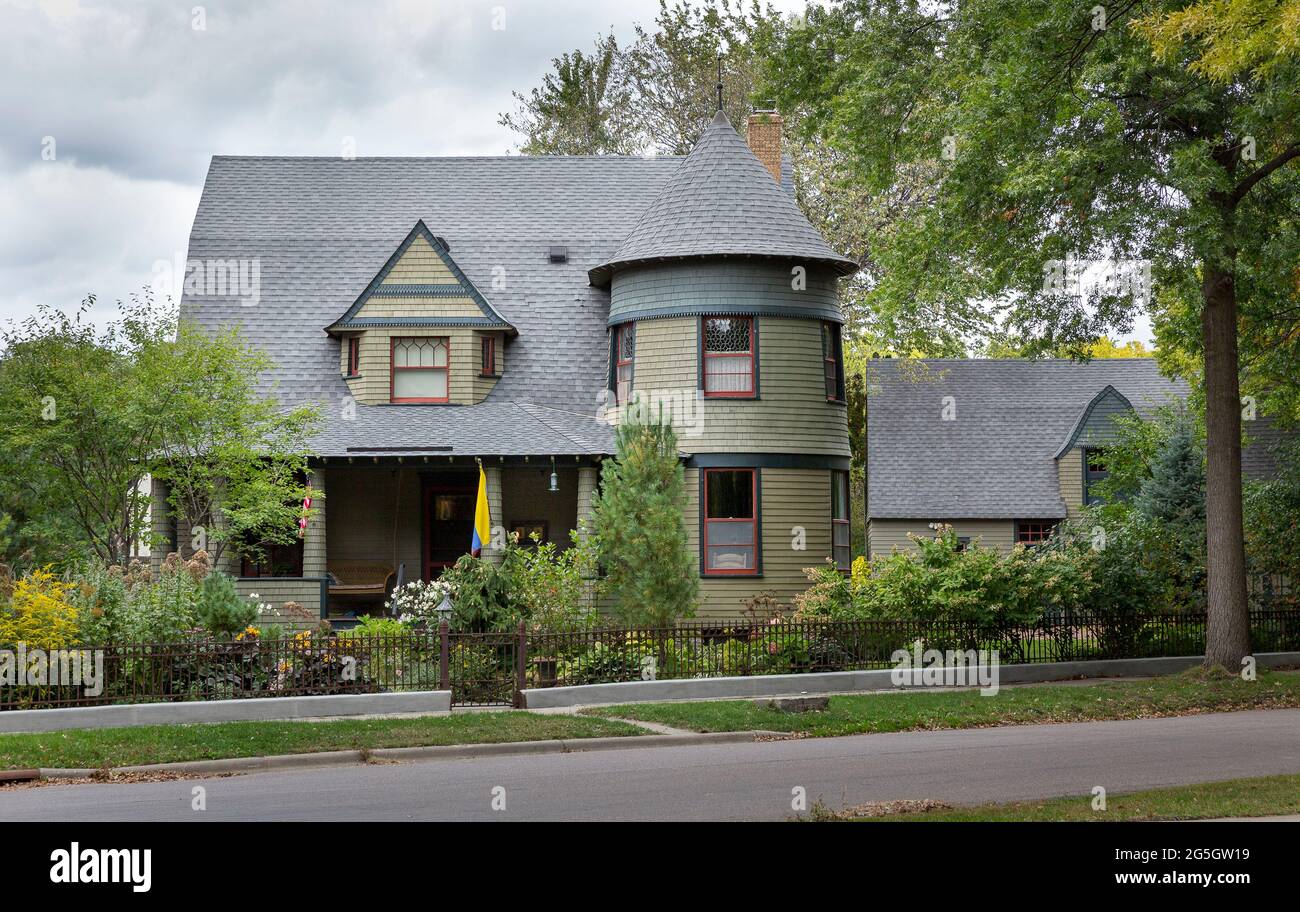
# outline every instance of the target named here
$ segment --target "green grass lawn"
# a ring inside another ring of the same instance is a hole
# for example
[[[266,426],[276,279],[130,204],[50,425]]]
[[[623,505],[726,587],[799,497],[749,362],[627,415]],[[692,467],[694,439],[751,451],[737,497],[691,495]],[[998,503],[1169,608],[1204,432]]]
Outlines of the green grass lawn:
[[[345,720],[321,722],[248,722],[74,730],[46,733],[0,735],[0,769],[44,767],[100,768],[192,760],[246,757],[349,749],[474,744],[639,735],[645,730],[626,723],[602,719],[510,712],[485,712],[432,717]]]
[[[956,822],[988,821],[993,822],[1188,820],[1212,818],[1264,816],[1300,813],[1300,775],[1279,776],[1242,779],[1152,790],[1120,795],[1108,795],[1106,811],[1092,810],[1092,795],[1044,800],[938,809],[909,813],[861,816],[862,808],[836,813],[819,811],[811,816],[815,819],[837,819],[881,821]]]
[[[791,715],[744,700],[645,704],[583,709],[587,715],[648,721],[700,732],[765,730],[821,737],[897,731],[947,729],[1001,725],[1143,718],[1220,711],[1300,707],[1300,673],[1262,672],[1254,683],[1195,670],[1180,674],[1133,681],[1104,682],[1091,685],[1050,685],[1004,688],[993,696],[981,696],[978,691],[930,691],[894,692],[832,697],[826,711]]]

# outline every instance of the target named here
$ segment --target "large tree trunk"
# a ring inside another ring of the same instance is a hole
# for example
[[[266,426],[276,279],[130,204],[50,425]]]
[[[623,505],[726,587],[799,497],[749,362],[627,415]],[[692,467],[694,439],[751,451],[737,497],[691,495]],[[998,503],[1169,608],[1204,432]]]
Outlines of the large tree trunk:
[[[1203,279],[1203,312],[1202,321],[1205,367],[1207,454],[1206,497],[1207,523],[1207,582],[1208,610],[1205,665],[1218,665],[1235,672],[1251,649],[1244,551],[1241,460],[1241,409],[1235,288],[1233,275],[1206,263]]]

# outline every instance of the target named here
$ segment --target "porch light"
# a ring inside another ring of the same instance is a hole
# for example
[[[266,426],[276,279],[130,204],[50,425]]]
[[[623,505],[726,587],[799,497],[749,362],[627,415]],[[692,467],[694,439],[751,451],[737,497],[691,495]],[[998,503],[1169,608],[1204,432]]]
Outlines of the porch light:
[[[552,493],[558,492],[558,477],[555,466],[555,461],[554,456],[551,457],[552,465],[552,472],[550,473],[549,484],[549,491]]]

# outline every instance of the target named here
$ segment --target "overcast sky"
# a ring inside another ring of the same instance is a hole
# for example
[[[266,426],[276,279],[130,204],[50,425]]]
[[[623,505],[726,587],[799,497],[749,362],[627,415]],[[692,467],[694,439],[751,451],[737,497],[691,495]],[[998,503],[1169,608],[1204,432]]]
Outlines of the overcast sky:
[[[341,155],[350,139],[358,156],[505,154],[518,139],[496,121],[501,112],[513,109],[512,90],[525,91],[538,83],[554,57],[576,47],[589,50],[596,35],[612,27],[621,40],[631,40],[633,22],[652,23],[658,0],[217,0],[198,6],[191,0],[0,0],[0,322],[28,316],[40,302],[70,310],[92,291],[102,301],[98,313],[155,281],[157,264],[181,262],[210,157],[216,154]],[[803,9],[804,0],[770,0],[783,13]],[[1146,338],[1149,324],[1142,318],[1136,336]]]
[[[652,22],[658,0],[316,0],[213,0],[198,6],[191,0],[0,0],[0,321],[29,315],[40,302],[72,308],[90,291],[109,303],[153,282],[155,263],[182,258],[210,157],[215,154],[341,155],[345,138],[354,138],[356,155],[435,155],[504,154],[514,146],[515,136],[497,124],[498,114],[513,107],[510,93],[537,85],[553,57],[578,46],[588,50],[597,34],[613,27],[620,39],[631,39],[633,22]],[[802,9],[802,0],[781,0],[779,10]]]

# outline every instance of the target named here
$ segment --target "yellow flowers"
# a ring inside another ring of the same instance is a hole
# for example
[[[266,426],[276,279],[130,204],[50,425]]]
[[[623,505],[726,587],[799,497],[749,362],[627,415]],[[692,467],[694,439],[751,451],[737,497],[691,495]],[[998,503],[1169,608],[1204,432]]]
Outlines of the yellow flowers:
[[[67,596],[71,586],[61,582],[48,570],[33,570],[28,575],[14,583],[9,608],[5,610],[0,609],[0,644],[15,644],[24,641],[29,647],[49,650],[60,649],[76,644],[78,630],[76,609],[68,602]]]
[[[251,640],[260,637],[260,629],[253,625],[249,625],[234,638],[238,641]]]

